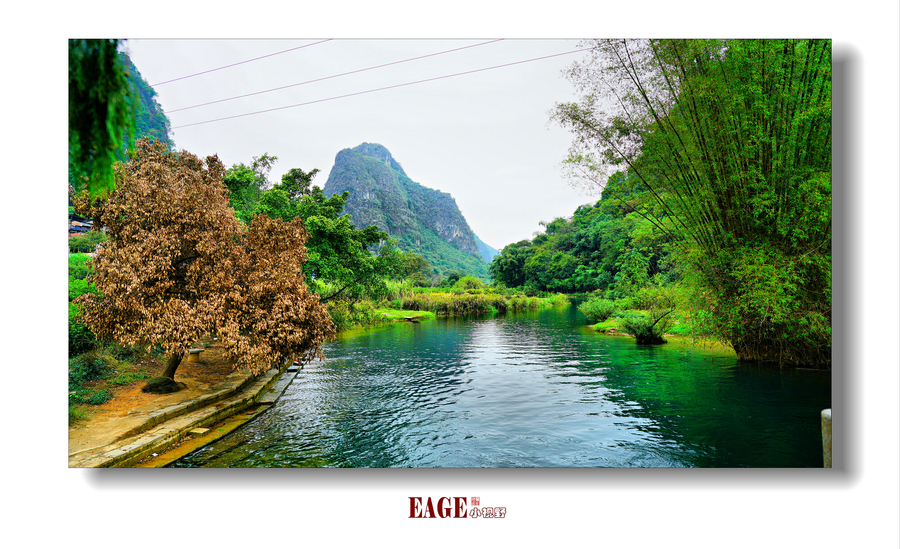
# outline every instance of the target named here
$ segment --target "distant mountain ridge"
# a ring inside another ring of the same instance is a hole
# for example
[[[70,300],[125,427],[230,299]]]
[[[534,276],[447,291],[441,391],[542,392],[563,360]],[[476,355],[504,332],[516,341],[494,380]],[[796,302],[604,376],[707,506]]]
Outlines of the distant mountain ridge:
[[[482,241],[476,234],[475,236],[476,244],[478,248],[479,253],[482,257],[485,262],[489,264],[495,256],[499,255],[499,251],[490,246]]]
[[[421,254],[435,269],[435,276],[450,270],[461,270],[484,279],[488,279],[487,262],[498,252],[480,240],[473,232],[450,194],[422,186],[409,178],[401,166],[383,145],[371,143],[364,143],[354,148],[341,150],[336,156],[334,165],[323,190],[326,196],[350,192],[344,211],[350,214],[356,228],[376,225],[397,240],[400,249]]]

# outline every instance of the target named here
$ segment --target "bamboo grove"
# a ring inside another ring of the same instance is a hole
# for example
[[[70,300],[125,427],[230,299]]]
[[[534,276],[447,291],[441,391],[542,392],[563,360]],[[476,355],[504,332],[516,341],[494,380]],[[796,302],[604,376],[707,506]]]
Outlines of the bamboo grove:
[[[711,312],[718,337],[732,345],[740,358],[831,367],[831,43],[827,40],[599,40],[594,42],[588,59],[571,67],[567,76],[582,97],[577,103],[558,104],[551,116],[575,136],[565,165],[580,182],[605,187],[611,175],[631,183],[615,186],[616,198],[671,238],[701,297],[695,305]]]

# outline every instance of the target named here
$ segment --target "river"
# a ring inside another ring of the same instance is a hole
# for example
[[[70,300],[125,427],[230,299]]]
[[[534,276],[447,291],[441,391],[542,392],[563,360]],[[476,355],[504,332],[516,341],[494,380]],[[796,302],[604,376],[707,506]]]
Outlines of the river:
[[[325,360],[305,366],[273,408],[226,437],[175,462],[173,467],[822,467],[820,411],[831,406],[831,373],[738,362],[733,356],[684,345],[638,346],[631,337],[597,335],[588,329],[585,318],[572,306],[491,316],[435,319],[418,324],[397,323],[347,334],[324,347]]]

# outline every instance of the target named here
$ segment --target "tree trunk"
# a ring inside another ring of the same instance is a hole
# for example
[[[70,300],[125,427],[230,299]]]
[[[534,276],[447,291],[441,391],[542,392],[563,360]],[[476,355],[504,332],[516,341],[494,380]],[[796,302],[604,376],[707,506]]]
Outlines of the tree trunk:
[[[164,371],[160,376],[149,381],[142,389],[143,392],[154,394],[165,394],[179,391],[186,386],[182,383],[178,383],[174,381],[174,375],[182,359],[183,354],[172,354],[167,360]]]
[[[172,354],[168,359],[165,366],[164,371],[160,375],[160,377],[166,377],[174,380],[174,375],[183,358],[183,354]]]

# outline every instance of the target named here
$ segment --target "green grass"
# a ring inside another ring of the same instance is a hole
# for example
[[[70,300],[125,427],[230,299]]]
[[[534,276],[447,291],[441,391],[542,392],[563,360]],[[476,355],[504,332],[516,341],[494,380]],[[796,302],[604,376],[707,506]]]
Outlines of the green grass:
[[[68,407],[68,425],[71,426],[79,422],[86,420],[90,415],[85,411],[81,405],[74,405],[70,404]]]
[[[121,368],[117,374],[107,380],[108,385],[120,386],[127,385],[135,381],[149,379],[150,375],[145,372],[123,371]]]
[[[435,313],[428,311],[417,311],[400,309],[382,308],[376,308],[374,313],[385,317],[390,320],[404,320],[408,317],[418,318],[422,320],[429,320],[435,318]]]
[[[353,330],[386,322],[400,321],[410,317],[426,320],[439,316],[449,316],[471,314],[492,314],[569,304],[569,297],[563,294],[548,294],[544,297],[530,296],[508,292],[499,293],[492,287],[466,289],[458,288],[427,288],[413,287],[410,283],[389,282],[389,296],[376,301],[364,300],[354,303],[334,302],[329,304],[329,310],[338,332]]]
[[[590,326],[592,330],[602,333],[608,333],[611,331],[618,331],[618,317],[611,317],[604,321]]]

